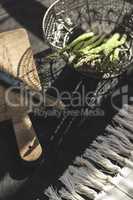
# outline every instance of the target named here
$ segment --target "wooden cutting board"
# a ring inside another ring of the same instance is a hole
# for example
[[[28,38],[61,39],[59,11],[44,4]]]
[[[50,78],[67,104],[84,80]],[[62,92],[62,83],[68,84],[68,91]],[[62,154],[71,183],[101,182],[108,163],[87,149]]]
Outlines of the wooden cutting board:
[[[8,73],[21,80],[30,87],[37,91],[41,91],[41,86],[36,68],[33,57],[32,51],[30,45],[29,39],[27,33],[24,29],[19,29],[3,33],[0,33],[0,70]],[[30,118],[29,119],[27,108],[20,103],[20,98],[23,102],[24,97],[21,95],[14,92],[10,92],[9,98],[15,103],[20,106],[15,107],[9,104],[6,100],[5,95],[7,90],[1,83],[0,88],[0,121],[11,119],[12,120],[18,148],[20,156],[22,159],[29,162],[38,160],[42,153],[42,148],[38,139],[35,131],[32,125]]]

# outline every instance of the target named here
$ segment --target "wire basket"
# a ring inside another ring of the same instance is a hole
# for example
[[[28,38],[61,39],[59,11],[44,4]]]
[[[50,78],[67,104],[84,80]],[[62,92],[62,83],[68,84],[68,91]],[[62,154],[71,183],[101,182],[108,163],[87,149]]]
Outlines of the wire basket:
[[[117,67],[118,67],[119,71],[116,75],[120,74],[127,69],[129,65],[133,62],[133,40],[132,42],[133,34],[133,2],[126,0],[56,0],[50,7],[47,11],[44,17],[43,22],[43,31],[45,39],[47,40],[50,46],[54,49],[61,49],[65,47],[67,43],[68,43],[82,33],[87,32],[91,32],[103,34],[111,34],[115,32],[120,33],[126,33],[128,39],[126,45],[126,51],[122,55]],[[81,70],[83,72],[90,72],[88,67],[84,66]]]

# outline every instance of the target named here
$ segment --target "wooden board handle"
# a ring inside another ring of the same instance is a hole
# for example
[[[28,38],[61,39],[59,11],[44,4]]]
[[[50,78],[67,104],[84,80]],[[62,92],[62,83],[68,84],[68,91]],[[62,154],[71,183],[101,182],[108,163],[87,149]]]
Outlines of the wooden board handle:
[[[17,144],[19,152],[21,158],[22,160],[30,162],[35,161],[39,159],[42,153],[42,148],[40,144],[36,134],[32,125],[32,123],[28,115],[25,113],[26,114],[22,114],[15,116],[12,117],[13,125],[15,133]]]

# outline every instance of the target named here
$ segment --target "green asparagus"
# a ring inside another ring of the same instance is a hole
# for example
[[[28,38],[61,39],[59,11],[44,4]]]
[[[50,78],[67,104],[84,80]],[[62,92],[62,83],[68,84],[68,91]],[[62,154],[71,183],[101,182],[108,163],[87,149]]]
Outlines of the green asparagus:
[[[102,35],[97,35],[92,32],[88,33],[83,34],[70,43],[70,44],[66,45],[66,47],[51,55],[51,59],[56,59],[56,58],[61,56],[67,58],[68,62],[74,66],[74,68],[78,69],[78,68],[83,66],[84,64],[91,68],[95,69],[97,71],[104,73],[106,72],[111,73],[118,70],[116,66],[119,61],[120,61],[121,53],[122,52],[124,47],[122,47],[126,44],[127,40],[127,35],[123,34],[123,35],[118,34],[120,33],[115,33],[110,37],[104,34]]]
[[[80,36],[77,38],[72,42],[68,45],[68,48],[72,49],[70,48],[72,48],[80,42],[82,41],[86,41],[85,40],[94,36],[94,33],[92,32],[88,32],[90,33],[85,33]]]

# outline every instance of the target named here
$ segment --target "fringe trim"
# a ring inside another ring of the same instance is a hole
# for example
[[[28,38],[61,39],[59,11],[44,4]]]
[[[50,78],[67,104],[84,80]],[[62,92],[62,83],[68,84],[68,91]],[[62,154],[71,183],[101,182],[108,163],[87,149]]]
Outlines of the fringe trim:
[[[106,193],[114,186],[121,190],[121,188],[117,185],[116,181],[118,176],[125,177],[126,175],[123,170],[125,166],[132,169],[133,167],[133,122],[132,124],[133,116],[133,107],[125,105],[121,111],[114,117],[111,124],[106,127],[105,133],[97,137],[95,141],[87,148],[81,157],[76,157],[75,161],[74,161],[73,165],[69,166],[67,170],[64,174],[59,180],[64,186],[57,192],[52,186],[47,189],[45,193],[49,198],[51,200],[62,200],[62,198],[68,200],[84,200],[85,196],[92,200],[97,199],[102,192]]]

